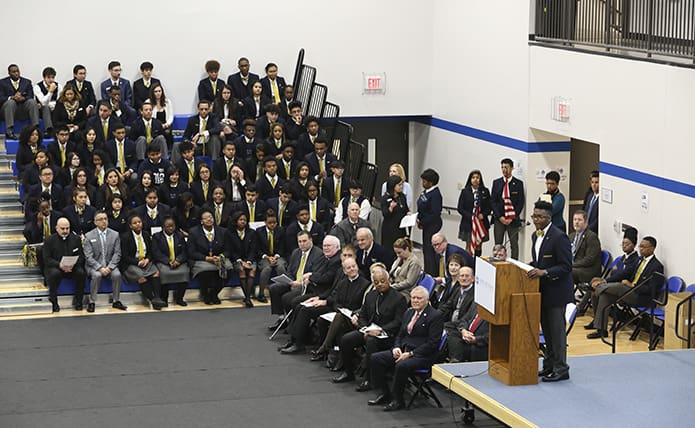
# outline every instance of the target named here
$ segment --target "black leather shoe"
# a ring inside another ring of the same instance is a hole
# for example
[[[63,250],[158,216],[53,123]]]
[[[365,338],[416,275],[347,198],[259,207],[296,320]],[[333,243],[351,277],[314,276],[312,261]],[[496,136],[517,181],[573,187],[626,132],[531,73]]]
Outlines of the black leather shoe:
[[[126,306],[119,301],[117,301],[112,304],[112,308],[118,309],[121,310],[127,310],[127,306]]]
[[[555,382],[564,380],[568,380],[570,377],[568,372],[560,374],[554,373],[552,373],[546,376],[542,377],[542,381],[545,382]]]
[[[17,140],[19,139],[18,136],[11,131],[6,134],[6,140]]]
[[[277,350],[280,351],[283,349],[289,348],[289,347],[293,346],[294,343],[291,341],[289,341],[285,343],[285,344],[278,347]]]
[[[74,307],[75,310],[78,311],[82,311],[83,309],[83,304],[81,303],[77,303]]]
[[[390,402],[390,397],[385,394],[381,394],[376,397],[375,398],[368,401],[368,405],[371,406],[385,404]]]
[[[207,305],[212,305],[213,303],[212,299],[208,297],[205,297],[204,300],[204,304]]]
[[[95,312],[95,304],[93,303],[89,303],[87,307],[87,312],[91,313]]]
[[[335,383],[344,383],[352,381],[355,379],[354,374],[352,374],[347,372],[343,372],[331,380]]]
[[[325,358],[326,360],[327,353],[323,352],[320,352],[312,351],[310,361],[314,362],[319,361],[323,361]]]
[[[355,388],[357,392],[364,392],[369,391],[373,389],[369,381],[367,380],[365,380],[362,382]]]
[[[176,304],[183,307],[188,306],[187,302],[182,299],[180,299],[176,301]]]
[[[552,373],[552,368],[544,368],[538,372],[538,376],[540,377],[543,377],[548,375]]]
[[[263,303],[267,303],[268,301],[268,300],[265,295],[260,295],[257,297],[257,301]]]
[[[60,307],[58,303],[56,302],[52,302],[52,312],[56,313],[59,312],[60,312]]]
[[[339,362],[337,363],[332,367],[330,369],[331,372],[337,372],[342,371],[344,366],[343,365],[341,361],[337,361]]]
[[[291,346],[286,348],[281,349],[280,352],[283,354],[292,354],[301,353],[305,351],[305,347],[294,344],[294,345]]]
[[[594,330],[596,328],[593,321],[590,322],[590,323],[584,326],[584,329],[589,330]]]
[[[217,305],[221,304],[221,301],[218,296],[212,296],[211,299],[212,304]]]
[[[254,306],[251,300],[252,299],[246,299],[244,302],[246,308],[252,308]]]
[[[389,412],[390,411],[394,411],[401,410],[405,408],[405,404],[401,401],[394,400],[389,403],[385,406],[383,407],[383,411]]]
[[[597,339],[608,336],[608,332],[604,330],[597,330],[594,332],[590,333],[586,336],[588,340],[589,339]]]

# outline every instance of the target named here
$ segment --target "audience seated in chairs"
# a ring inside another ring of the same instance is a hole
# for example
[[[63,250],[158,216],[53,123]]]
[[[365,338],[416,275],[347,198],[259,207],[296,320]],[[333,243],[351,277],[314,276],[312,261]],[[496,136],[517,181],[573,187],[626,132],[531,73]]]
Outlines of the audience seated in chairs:
[[[602,268],[602,264],[601,245],[598,236],[591,230],[587,228],[587,223],[586,212],[579,210],[573,214],[573,227],[574,231],[569,236],[572,246],[573,263],[572,272],[573,279],[575,284],[589,282],[592,278],[600,276]]]
[[[391,287],[403,294],[409,300],[411,290],[416,286],[423,269],[418,257],[413,252],[413,243],[408,237],[400,237],[393,244],[393,249],[396,255],[396,258],[391,267],[389,273],[391,280]]]
[[[484,361],[488,359],[488,351],[489,325],[487,321],[478,316],[478,306],[474,301],[467,311],[458,321],[455,325],[450,325],[448,322],[444,324],[447,334],[447,346],[448,362],[452,363],[472,361]]]

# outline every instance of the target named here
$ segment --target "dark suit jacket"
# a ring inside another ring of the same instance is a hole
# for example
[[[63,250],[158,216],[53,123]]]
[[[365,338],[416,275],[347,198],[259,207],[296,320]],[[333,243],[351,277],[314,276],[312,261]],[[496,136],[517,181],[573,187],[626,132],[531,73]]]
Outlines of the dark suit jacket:
[[[279,176],[288,181],[295,176],[297,167],[299,161],[293,158],[289,163],[290,176],[286,174],[285,164],[283,159],[278,160],[278,170],[277,172]]]
[[[316,206],[316,221],[321,224],[325,232],[330,231],[333,225],[334,216],[333,207],[328,201],[323,198],[319,197],[315,200]],[[312,201],[307,200],[306,203],[311,205]]]
[[[450,294],[445,302],[439,306],[438,310],[441,312],[445,323],[450,323],[455,310],[457,309],[457,305],[460,295],[461,287],[457,282],[456,287]],[[474,302],[475,290],[474,286],[465,293],[462,302],[460,302],[459,308],[458,319],[454,322],[454,326],[456,326],[458,322],[465,314]]]
[[[645,266],[638,280],[637,285],[641,284],[636,292],[640,298],[641,304],[646,305],[650,300],[652,295],[657,296],[659,292],[664,285],[663,264],[653,255],[651,259]],[[620,282],[623,280],[633,281],[642,261],[642,256],[636,262],[624,270],[615,272],[610,277],[610,282]]]
[[[187,242],[188,258],[191,265],[196,261],[204,261],[206,256],[211,255],[209,254],[218,255],[223,254],[225,249],[224,244],[224,240],[226,232],[225,228],[218,226],[214,226],[214,237],[212,242],[209,242],[204,231],[202,226],[198,226],[189,231],[189,238]]]
[[[108,136],[106,139],[104,138],[102,124],[101,119],[97,114],[88,118],[86,123],[86,127],[90,127],[95,129],[97,138],[96,137],[96,141],[103,143],[114,138],[113,133],[116,127],[116,125],[122,122],[116,118],[110,117],[108,121]],[[112,159],[114,162],[118,159]]]
[[[17,91],[15,90],[10,77],[9,76],[0,80],[0,100],[3,102],[17,93],[19,93],[27,99],[33,99],[34,97],[33,86],[31,80],[25,78],[20,76],[20,78]]]
[[[248,82],[245,86],[241,78],[240,72],[238,72],[228,76],[227,82],[232,88],[234,98],[243,99],[251,96],[251,88],[254,82],[261,80],[257,74],[249,73],[248,78]]]
[[[45,269],[59,269],[60,263],[63,256],[79,256],[78,260],[75,265],[73,272],[76,270],[82,270],[84,273],[85,259],[81,238],[73,232],[69,234],[65,241],[56,233],[47,238],[44,242],[43,251],[43,260]]]
[[[126,101],[121,98],[118,105],[119,110],[121,114],[119,115],[115,109],[112,113],[111,118],[119,120],[126,125],[130,126],[135,120],[138,116],[138,114],[134,108],[132,107],[130,103]]]
[[[601,263],[602,261],[601,246],[598,236],[592,231],[587,228],[582,234],[576,247],[573,264],[573,277],[575,282],[589,282],[593,277],[597,277],[601,275]],[[572,232],[569,236],[570,242],[573,243],[577,232]]]
[[[227,159],[224,155],[214,161],[212,168],[212,178],[220,183],[225,181],[228,177],[228,172],[226,163]],[[245,160],[238,156],[234,156],[236,157],[232,161],[232,165],[239,165],[247,173]]]
[[[108,227],[116,231],[120,234],[130,230],[127,222],[128,212],[125,206],[119,213],[119,215],[115,217],[113,216],[113,212],[111,209],[107,210],[109,226]]]
[[[358,322],[358,328],[366,327],[373,323],[379,326],[391,337],[395,337],[398,333],[403,320],[403,316],[407,308],[407,303],[405,297],[396,290],[389,288],[386,292],[380,293],[375,289],[368,292],[365,297],[364,302],[360,310]]]
[[[309,154],[314,152],[314,147],[310,137],[308,133],[304,127],[303,133],[302,131],[296,138],[295,159],[303,159]],[[325,139],[326,135],[326,131],[320,127],[316,138],[322,137]],[[290,120],[290,123],[288,123],[288,130],[294,122]],[[288,134],[288,138],[292,139],[292,137]]]
[[[183,141],[191,141],[194,135],[198,133],[200,128],[200,115],[195,115],[190,117],[189,117],[183,136]],[[211,136],[218,133],[222,130],[222,126],[213,115],[208,115],[205,129],[210,132]]]
[[[461,217],[459,229],[459,234],[472,231],[472,218],[475,199],[472,189],[463,188],[460,193],[457,206],[457,210]],[[490,226],[489,217],[492,211],[490,191],[486,188],[479,185],[478,193],[480,212],[484,216],[483,223],[489,233]]]
[[[91,105],[93,107],[97,105],[97,102],[95,92],[93,86],[91,82],[86,80],[82,82],[82,91],[79,90],[77,81],[74,78],[66,82],[66,86],[72,85],[75,89],[81,96],[80,104],[84,109]]]
[[[26,221],[23,233],[28,244],[34,244],[43,242],[44,232],[43,222],[39,225],[37,222],[37,213],[35,213]],[[62,211],[52,210],[49,220],[50,235],[55,233],[55,228],[58,218],[63,217]]]
[[[361,308],[365,293],[371,282],[362,276],[358,276],[355,280],[350,281],[346,276],[339,280],[329,296],[326,297],[327,302],[327,306],[335,310],[342,308],[346,308],[352,311],[356,311]]]
[[[152,260],[156,263],[160,263],[166,265],[170,264],[169,249],[167,239],[163,231],[153,235],[151,240],[152,246]],[[173,233],[175,260],[182,264],[187,263],[187,244],[182,233],[178,230]]]
[[[272,103],[271,99],[263,93],[261,96],[258,108],[252,96],[248,96],[242,100],[244,106],[242,112],[242,120],[248,119],[252,119],[256,120],[265,114],[264,106]]]
[[[64,194],[62,186],[58,184],[53,183],[51,186],[51,205],[54,210],[61,210],[65,207],[64,202],[65,201]],[[28,188],[26,199],[27,197],[27,201],[36,200],[41,196],[42,192],[42,184],[38,183]],[[26,210],[27,215],[30,215],[36,212],[33,210]]]
[[[336,177],[335,178],[332,174],[324,179],[323,186],[321,190],[321,197],[328,201],[332,205],[334,205],[335,199],[335,183]],[[344,197],[349,196],[349,180],[342,176],[340,186],[340,194],[338,200],[340,201]]]
[[[430,231],[434,233],[440,230],[442,226],[441,209],[442,211],[442,196],[438,187],[428,192],[422,193],[417,200],[417,205],[418,219],[424,231]]]
[[[421,314],[417,319],[410,333],[408,333],[408,326],[417,312],[413,308],[409,308],[403,316],[402,323],[394,344],[392,348],[399,348],[403,351],[411,351],[416,357],[429,359],[433,361],[438,355],[439,344],[441,340],[443,331],[444,319],[439,311],[428,305],[423,310]]]
[[[145,119],[139,118],[133,121],[131,126],[130,133],[130,138],[134,141],[139,137],[146,137],[146,128],[144,120]],[[153,117],[151,120],[151,135],[152,139],[164,134],[164,129],[161,121]]]
[[[295,250],[298,246],[297,239],[297,235],[302,229],[296,219],[286,227],[286,238],[285,240],[288,251]],[[322,226],[317,222],[313,222],[309,232],[311,235],[313,244],[320,247],[325,235],[325,232]]]
[[[517,217],[512,221],[511,226],[518,227],[521,225],[521,212],[523,209],[525,200],[524,191],[524,186],[522,181],[513,176],[509,181],[509,187],[510,197]],[[494,218],[499,218],[504,216],[504,203],[503,199],[504,183],[504,177],[499,178],[494,180],[492,185],[491,196],[492,209]]]
[[[594,195],[593,190],[592,192],[591,187],[587,192],[584,199],[583,209],[587,214],[587,218],[588,224],[587,228],[598,234],[599,208],[599,203],[598,198],[590,210],[591,201]]]
[[[559,229],[551,224],[547,232],[543,237],[543,241],[538,256],[534,249],[537,235],[533,232],[531,252],[534,260],[529,265],[542,270],[547,270],[548,274],[540,278],[541,306],[546,307],[558,307],[574,301],[573,293],[571,244],[567,235]]]
[[[220,218],[220,222],[216,225],[226,228],[231,225],[229,225],[230,218],[234,211],[234,207],[232,203],[225,201],[223,204],[221,213]],[[215,204],[212,200],[202,205],[201,210],[208,210],[212,212],[215,219],[216,219],[215,208]]]
[[[324,269],[327,260],[324,256],[321,249],[314,245],[309,251],[305,264],[304,273],[319,271]],[[297,248],[291,254],[288,264],[287,275],[294,280],[300,265],[302,255],[302,251]]]
[[[265,221],[267,208],[265,202],[261,200],[257,200],[254,204],[254,221],[256,222]],[[248,204],[246,200],[242,200],[233,204],[233,212],[241,211],[245,214],[249,223],[251,220]]]
[[[381,262],[389,268],[393,262],[392,254],[384,247],[374,242],[370,252],[365,256],[365,250],[358,249],[356,254],[357,258],[357,261],[361,274],[366,277],[371,277],[370,274],[369,269],[371,265],[377,262]]]
[[[255,183],[257,194],[258,192],[258,199],[261,200],[267,201],[267,200],[279,197],[279,189],[285,185],[286,181],[277,175],[276,176],[276,183],[274,188],[271,183],[268,179],[265,174],[257,179]]]
[[[307,292],[315,295],[322,296],[328,295],[333,286],[336,284],[336,279],[342,272],[340,253],[340,251],[330,258],[326,258],[326,262],[322,269],[313,271],[310,280],[310,286]]]
[[[211,103],[215,100],[216,93],[223,90],[224,85],[224,81],[219,78],[216,81],[216,91],[213,91],[212,84],[208,76],[200,81],[197,89],[198,95],[198,100],[201,101],[205,100]]]
[[[133,82],[133,104],[136,110],[140,111],[139,110],[142,105],[144,101],[148,99],[150,94],[150,89],[154,85],[160,83],[159,79],[152,77],[151,76],[150,87],[149,89],[145,86],[143,78],[139,78]]]
[[[208,202],[212,200],[213,187],[219,183],[211,180],[209,184],[208,189],[207,198],[205,198],[201,181],[195,181],[190,184],[190,190],[194,197],[194,204],[200,207]]]
[[[448,261],[450,256],[454,254],[459,254],[463,257],[465,261],[467,266],[475,270],[475,260],[467,251],[460,247],[456,245],[451,243],[447,243],[447,247],[444,255],[445,273],[445,277],[449,278],[448,265]],[[438,268],[442,255],[435,253],[435,258]]]
[[[263,255],[271,256],[277,254],[284,258],[288,255],[285,246],[285,233],[284,229],[277,226],[273,233],[273,246],[274,254],[270,254],[269,246],[268,231],[266,225],[256,230],[256,232],[258,239],[258,243],[257,247],[258,251],[257,260],[261,260]]]
[[[86,111],[84,107],[80,106],[77,111],[74,118],[70,120],[66,109],[64,103],[58,101],[53,112],[53,122],[54,128],[65,125],[77,125],[80,129],[84,129],[86,122],[87,118]]]
[[[189,173],[188,166],[185,159],[181,158],[175,165],[178,167],[180,174],[180,180],[190,185],[192,181],[198,180],[198,168],[203,162],[195,157],[193,160],[193,180],[189,180]]]
[[[121,251],[121,260],[119,264],[119,268],[121,271],[125,271],[129,265],[138,265],[138,253],[136,241],[131,230],[128,230],[120,235]],[[145,258],[152,260],[152,244],[150,235],[144,228],[141,233],[146,248],[145,253]]]
[[[126,171],[129,169],[136,173],[139,168],[139,162],[136,153],[136,146],[134,141],[126,137],[124,141],[124,158],[126,165]],[[116,140],[112,138],[105,143],[105,149],[116,166],[119,160]]]
[[[270,79],[266,76],[260,79],[263,89],[261,93],[268,97],[274,102],[271,85]],[[276,76],[276,82],[278,89],[278,94],[281,100],[284,98],[284,92],[286,85],[285,79],[280,76]]]
[[[120,77],[118,81],[118,86],[121,91],[121,101],[130,106],[134,105],[133,104],[132,90],[130,82],[126,79]],[[112,85],[111,78],[108,78],[100,84],[100,92],[102,100],[108,100],[109,96],[108,92]]]
[[[254,139],[247,143],[244,135],[241,135],[234,140],[236,148],[236,156],[242,159],[250,159],[256,156],[255,155],[256,145],[263,142],[260,138],[254,137]]]
[[[140,216],[142,220],[142,225],[143,231],[151,232],[151,228],[156,227],[163,227],[164,218],[169,215],[171,211],[170,207],[162,203],[157,203],[157,214],[156,218],[152,219],[149,215],[147,205],[141,205],[135,208],[133,212]]]
[[[58,141],[54,141],[49,143],[47,149],[51,155],[56,165],[61,168],[65,167],[65,165],[61,165],[61,157],[59,145]],[[69,164],[70,160],[66,157],[71,152],[76,152],[76,146],[75,142],[68,140],[66,144],[66,151],[65,149],[66,159],[66,164]]]
[[[95,228],[94,217],[97,209],[92,206],[86,205],[81,215],[77,214],[77,207],[74,205],[69,205],[63,211],[63,215],[69,220],[71,231],[79,235],[84,234]]]
[[[228,227],[225,238],[225,255],[232,261],[240,260],[253,262],[257,262],[258,248],[258,238],[254,230],[247,227],[244,232],[244,239],[242,240],[239,235],[236,227]]]
[[[256,125],[256,137],[264,141],[266,145],[267,149],[266,155],[273,156],[278,153],[277,148],[271,146],[267,141],[271,133],[271,124],[266,115],[265,115],[258,118]],[[279,116],[277,123],[284,124],[284,120]]]
[[[310,172],[311,176],[315,178],[320,172],[319,159],[315,153],[310,153],[305,156],[304,160],[309,164]],[[324,161],[327,177],[332,175],[330,167],[333,162],[337,160],[336,156],[329,152],[326,152]]]
[[[286,228],[289,224],[296,221],[296,214],[297,204],[294,200],[290,200],[285,206],[284,212],[282,218],[281,226]],[[280,203],[279,198],[273,198],[266,201],[267,209],[273,209],[278,217],[278,221],[280,220],[279,215],[280,215],[279,210]],[[297,244],[296,241],[296,233],[295,236],[289,237],[290,240],[294,241],[295,248]]]
[[[616,280],[614,276],[615,275],[622,271],[630,269],[635,269],[633,266],[638,264],[640,261],[640,257],[639,252],[635,250],[627,257],[625,257],[625,254],[619,256],[617,263],[616,268],[609,273],[607,279],[606,277],[607,282],[619,282],[619,280]]]

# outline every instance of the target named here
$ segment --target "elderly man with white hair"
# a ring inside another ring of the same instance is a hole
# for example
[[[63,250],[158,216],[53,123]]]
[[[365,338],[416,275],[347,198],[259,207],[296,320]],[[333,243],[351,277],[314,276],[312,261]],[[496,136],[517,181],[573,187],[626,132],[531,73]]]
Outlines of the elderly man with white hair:
[[[435,282],[438,284],[446,282],[448,275],[447,265],[449,258],[452,254],[459,254],[464,258],[466,266],[469,266],[475,269],[475,260],[466,250],[454,244],[449,243],[445,235],[441,232],[436,232],[431,239],[431,244],[434,250],[437,269],[435,275],[430,272],[435,278]]]
[[[349,243],[357,247],[357,240],[356,236],[358,229],[365,227],[370,228],[370,223],[366,220],[359,217],[360,207],[358,204],[353,202],[348,205],[348,216],[333,226],[330,231],[330,235],[336,236],[340,241],[342,245]]]
[[[386,266],[391,266],[394,260],[394,258],[389,250],[374,242],[374,237],[371,229],[365,227],[357,230],[356,236],[358,249],[356,256],[360,271],[365,277],[369,277],[370,275],[369,269],[372,264],[379,262],[383,263]]]

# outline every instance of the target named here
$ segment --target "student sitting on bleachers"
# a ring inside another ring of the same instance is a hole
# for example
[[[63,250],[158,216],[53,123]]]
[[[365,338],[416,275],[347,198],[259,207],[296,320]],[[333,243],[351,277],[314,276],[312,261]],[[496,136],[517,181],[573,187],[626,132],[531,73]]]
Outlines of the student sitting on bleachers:
[[[152,236],[153,255],[153,259],[160,273],[160,280],[162,285],[161,296],[164,302],[168,302],[169,289],[174,290],[174,300],[177,305],[182,306],[187,306],[184,297],[188,282],[190,281],[190,273],[188,263],[187,247],[184,235],[177,229],[177,225],[175,221],[171,216],[164,217],[163,230]]]
[[[93,153],[97,150],[103,150],[103,144],[97,140],[97,132],[94,128],[86,127],[83,133],[83,138],[77,142],[77,150],[81,158],[85,164],[90,167],[94,167],[93,160]]]
[[[319,119],[314,116],[307,116],[304,121],[304,129],[296,138],[296,148],[295,157],[298,159],[304,159],[309,154],[314,152],[314,143],[319,136],[325,140],[326,134],[324,129],[320,128]]]
[[[254,295],[255,283],[254,283],[257,267],[258,240],[255,231],[248,226],[248,217],[242,211],[237,211],[231,216],[225,237],[225,256],[232,261],[234,269],[239,276],[244,297],[244,303],[247,308],[253,307],[251,299]]]
[[[201,297],[206,305],[220,304],[219,293],[225,284],[227,272],[233,269],[232,262],[224,256],[224,237],[227,229],[216,225],[213,212],[203,208],[200,215],[201,225],[189,230],[188,248],[189,264],[191,268],[191,276],[199,280]]]
[[[82,139],[80,130],[84,128],[87,118],[86,110],[80,105],[80,96],[76,89],[72,86],[68,84],[63,90],[57,100],[53,114],[55,127],[66,126],[70,134],[70,139],[76,143]]]
[[[109,228],[114,230],[121,234],[127,231],[129,227],[127,220],[129,211],[125,204],[125,199],[119,194],[114,194],[106,201],[109,201],[106,211],[108,215]]]
[[[349,203],[354,202],[360,205],[360,212],[359,217],[365,220],[368,220],[372,207],[368,199],[362,196],[362,184],[356,180],[352,180],[349,185],[349,195],[343,198],[336,208],[334,222],[336,224],[347,217],[347,207]]]
[[[278,161],[278,172],[281,177],[287,181],[289,181],[296,176],[298,166],[300,162],[294,158],[295,150],[295,146],[293,142],[290,141],[285,143],[281,150],[280,158],[279,156]]]
[[[40,182],[33,185],[26,189],[26,201],[37,200],[45,193],[49,194],[52,208],[60,211],[64,206],[64,196],[62,186],[58,185],[53,182],[55,174],[54,168],[48,165],[44,164],[39,173]],[[25,209],[25,214],[29,216],[34,213],[29,209]],[[41,151],[37,152],[37,156],[46,155],[46,153]]]
[[[218,75],[220,68],[220,63],[215,60],[208,60],[205,64],[205,69],[208,75],[208,77],[200,81],[197,89],[199,102],[206,101],[211,105],[217,94],[217,92],[222,90],[224,83],[221,79],[218,79]]]
[[[190,185],[190,189],[194,197],[194,204],[199,207],[212,200],[212,189],[217,183],[213,180],[211,178],[212,173],[210,168],[207,164],[203,163],[199,165],[197,174],[199,178]]]
[[[75,169],[72,179],[64,188],[65,198],[65,205],[69,205],[70,201],[68,195],[72,195],[73,191],[77,189],[87,191],[87,205],[95,206],[97,199],[96,195],[97,189],[88,181],[89,173],[85,167],[81,166]]]
[[[87,73],[85,66],[78,64],[73,67],[73,78],[66,83],[66,87],[72,85],[80,96],[80,105],[85,111],[87,116],[92,115],[97,103],[96,97],[92,83],[86,80]]]
[[[163,123],[153,116],[152,104],[145,102],[140,106],[140,117],[131,124],[130,137],[135,142],[136,148],[136,155],[138,160],[143,160],[146,153],[147,148],[152,145],[158,145],[165,160],[168,156],[167,142],[164,133]]]
[[[120,195],[123,200],[129,202],[129,193],[127,187],[123,182],[121,177],[115,168],[112,167],[105,171],[105,175],[104,184],[98,188],[96,195],[95,201],[93,205],[98,209],[104,209],[108,208],[108,202],[114,194]]]
[[[109,92],[112,88],[116,87],[121,89],[121,97],[123,102],[129,106],[133,106],[132,99],[132,90],[130,82],[128,80],[121,77],[122,69],[120,62],[116,61],[111,61],[108,65],[108,70],[111,77],[100,83],[100,90],[101,100],[109,100]]]
[[[175,112],[172,99],[164,94],[163,86],[159,83],[154,83],[150,88],[150,95],[148,100],[153,106],[153,116],[161,122],[164,129],[164,135],[167,141],[168,148],[172,150],[173,141],[172,128]]]
[[[286,146],[287,140],[286,140],[284,123],[277,122],[270,125],[270,131],[265,143],[267,155],[274,156],[279,162],[282,157],[282,149]]]
[[[280,107],[276,104],[272,103],[264,106],[265,115],[260,117],[257,121],[256,130],[256,134],[260,139],[265,140],[269,138],[271,131],[271,127],[276,124],[284,124],[284,119],[280,118]]]
[[[143,104],[150,96],[150,91],[153,86],[161,83],[159,79],[152,77],[152,74],[154,66],[151,62],[145,61],[140,66],[142,77],[133,82],[133,105],[136,110],[140,110]]]
[[[162,228],[164,218],[170,214],[170,207],[159,202],[157,190],[153,189],[149,189],[145,195],[145,204],[138,206],[134,209],[134,213],[140,216],[142,223],[142,229],[148,232],[152,236]]]
[[[172,208],[178,205],[178,200],[181,194],[188,191],[190,187],[186,183],[181,181],[179,169],[176,166],[172,165],[166,170],[165,182],[159,186],[158,191],[160,201]]]
[[[243,134],[233,141],[236,145],[236,154],[243,159],[247,159],[254,156],[256,144],[264,142],[260,139],[256,137],[256,121],[252,119],[245,119],[242,123],[242,130]]]
[[[88,198],[86,189],[74,189],[72,195],[72,204],[63,208],[63,214],[70,222],[72,232],[82,237],[88,232],[95,228],[94,220],[94,215],[97,211],[94,207],[87,205],[87,200]]]
[[[221,148],[219,133],[223,126],[218,122],[214,116],[210,114],[211,108],[211,102],[202,100],[198,102],[198,114],[189,118],[183,135],[183,141],[188,141],[192,143],[196,156],[208,156],[214,161],[219,157]],[[177,144],[172,151],[172,161],[175,162],[180,158],[180,150]]]
[[[0,80],[0,111],[5,121],[7,139],[16,140],[17,136],[14,132],[14,124],[18,110],[22,114],[29,117],[32,125],[39,125],[39,116],[38,107],[35,98],[31,80],[25,78],[20,76],[20,68],[15,64],[8,65],[8,77]]]
[[[262,84],[258,81],[252,83],[251,90],[251,95],[243,99],[244,108],[242,116],[243,120],[249,119],[256,120],[265,114],[264,107],[272,102],[270,98],[263,92]]]
[[[217,95],[214,100],[212,111],[218,120],[222,123],[223,127],[220,134],[220,139],[233,140],[240,134],[239,126],[242,120],[243,103],[235,97],[231,86],[225,84],[221,91],[218,91]]]
[[[24,170],[33,162],[36,152],[41,149],[46,149],[42,142],[42,134],[37,124],[33,126],[27,126],[22,129],[20,133],[18,147],[15,159],[18,172],[18,177],[21,181],[23,177]]]

